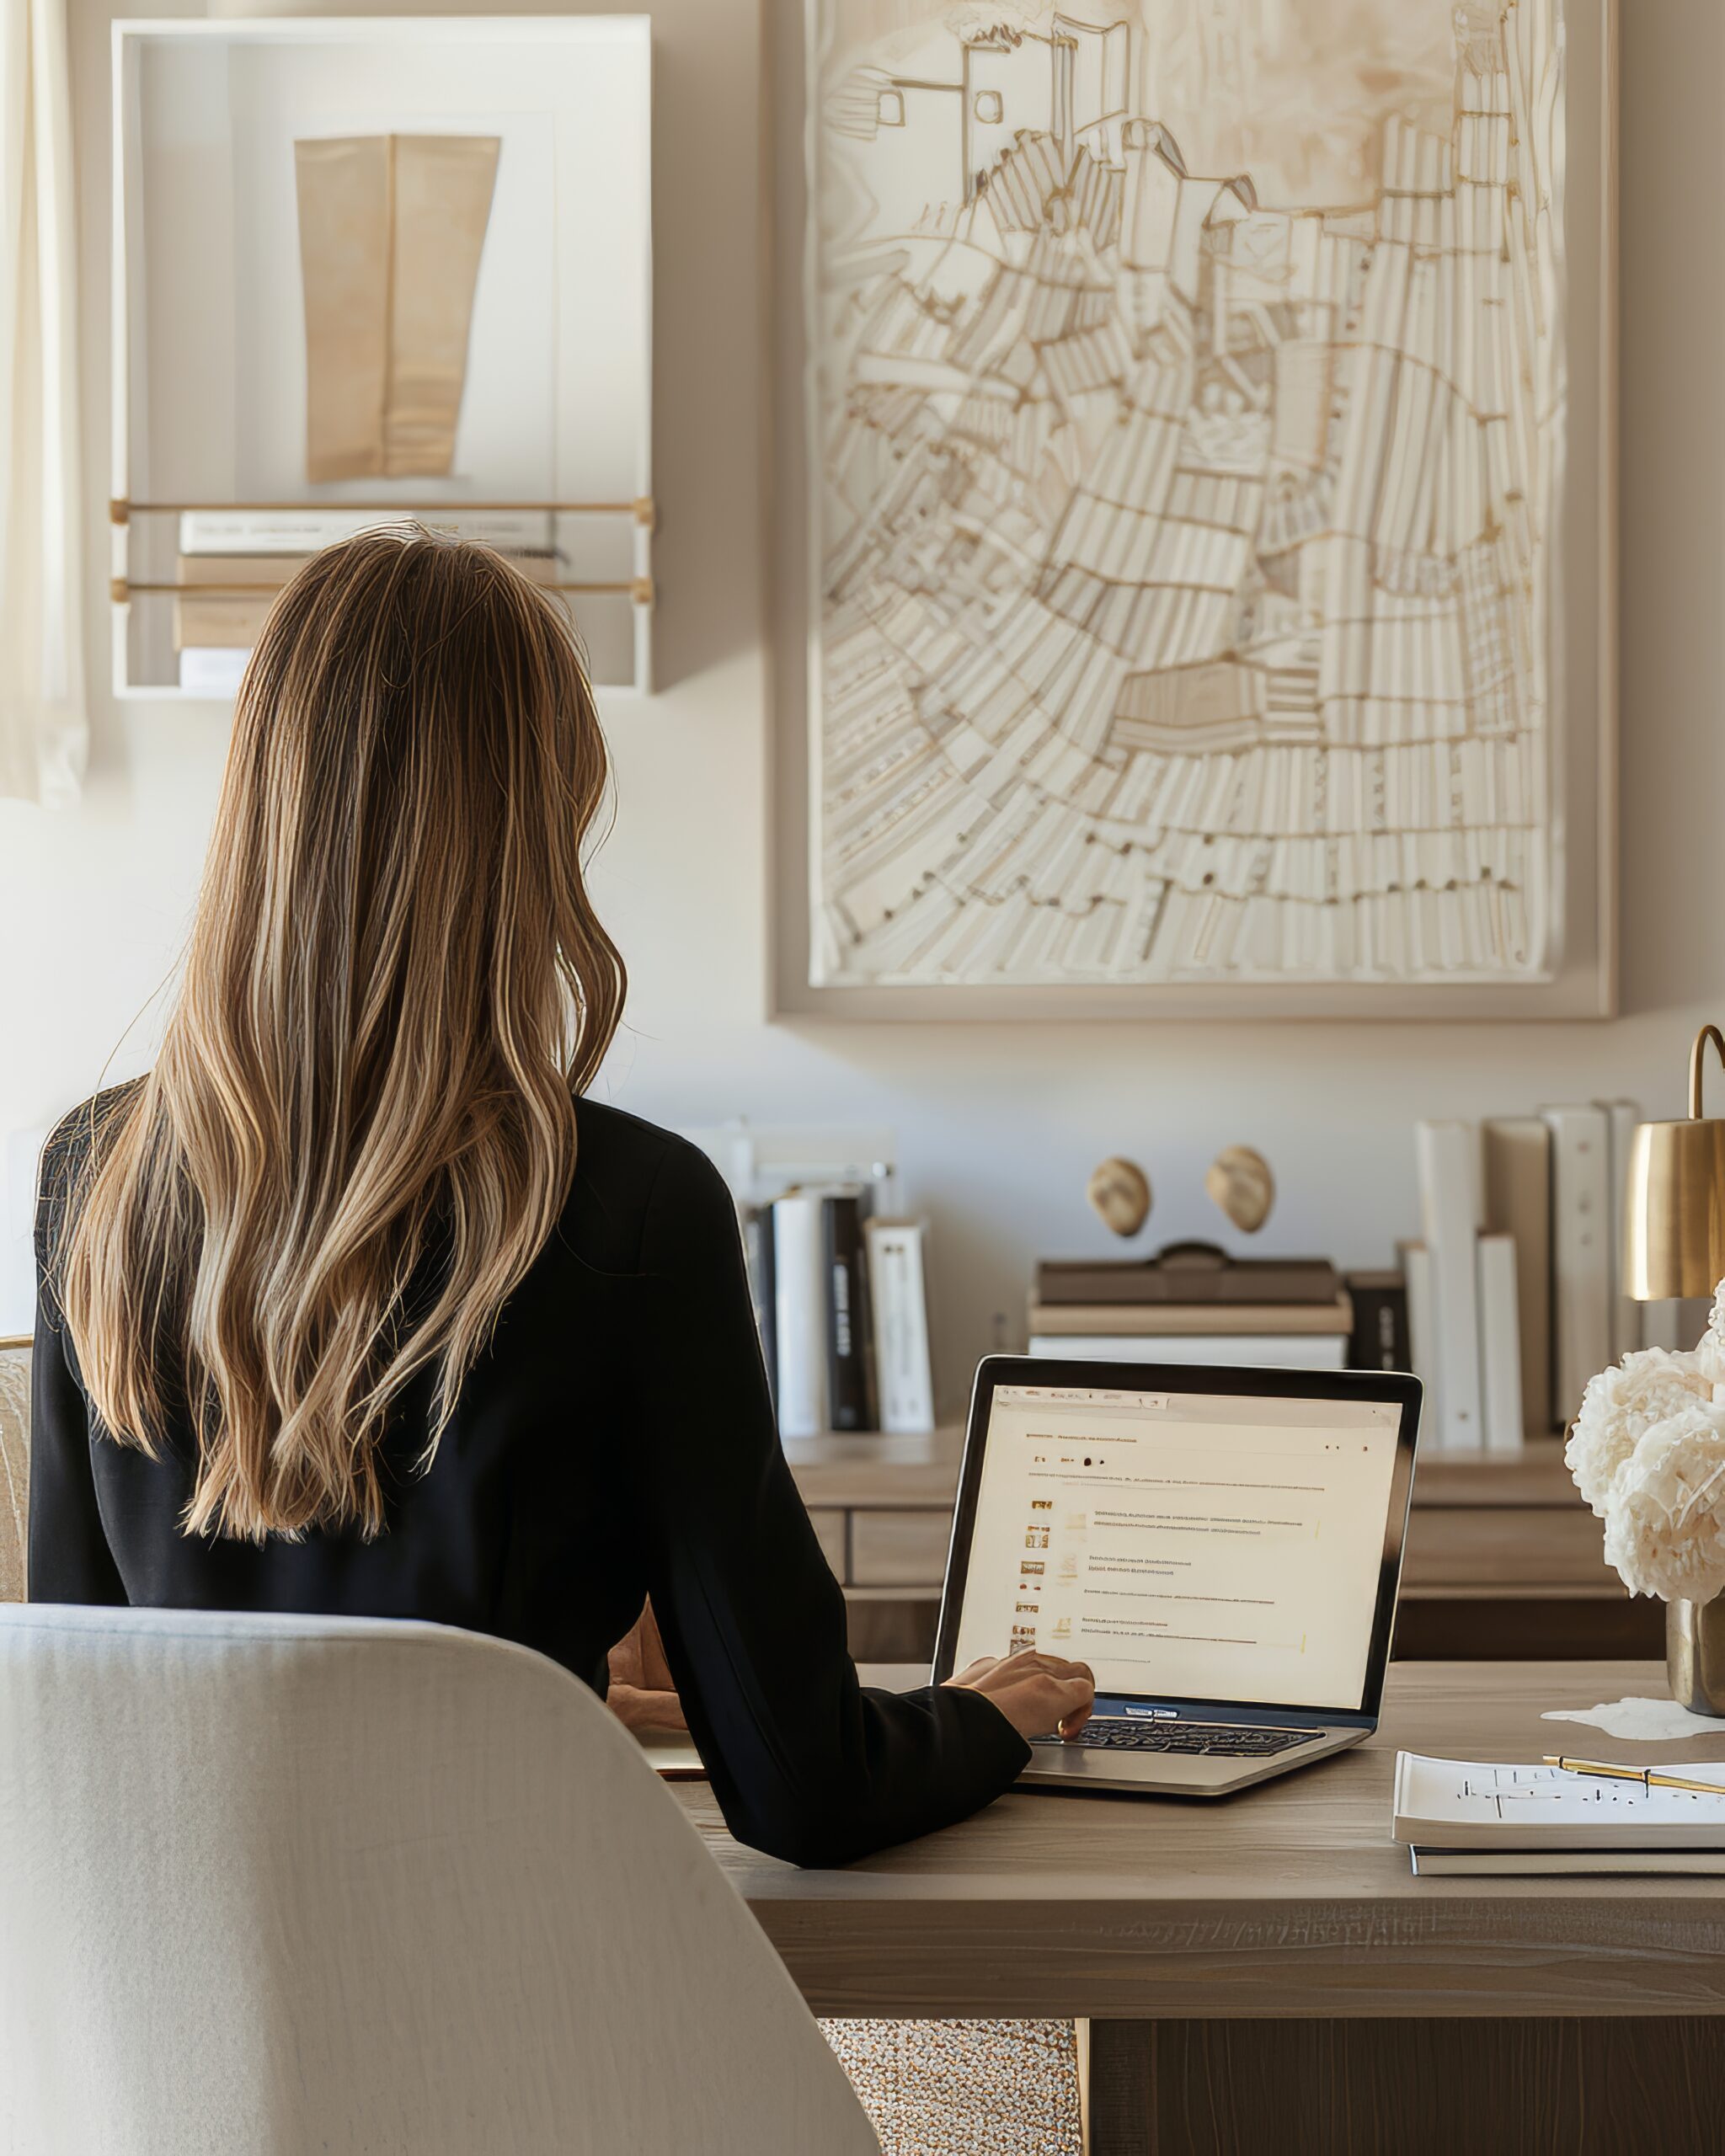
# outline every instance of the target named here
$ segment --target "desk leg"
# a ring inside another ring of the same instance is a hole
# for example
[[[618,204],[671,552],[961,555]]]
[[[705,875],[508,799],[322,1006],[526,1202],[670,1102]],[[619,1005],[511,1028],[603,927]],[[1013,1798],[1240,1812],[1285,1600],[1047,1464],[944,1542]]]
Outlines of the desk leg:
[[[1197,2021],[1092,2021],[1090,2105],[1092,2156],[1623,2156],[1624,2151],[1658,2150],[1660,2156],[1717,2156],[1725,2143],[1725,2019],[1676,2019]]]

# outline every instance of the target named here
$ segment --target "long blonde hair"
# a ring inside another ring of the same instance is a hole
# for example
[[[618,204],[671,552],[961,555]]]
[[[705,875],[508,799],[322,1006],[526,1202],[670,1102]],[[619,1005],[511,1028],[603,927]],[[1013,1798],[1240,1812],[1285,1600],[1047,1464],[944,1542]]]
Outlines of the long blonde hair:
[[[507,1298],[553,1231],[575,1171],[577,1096],[591,1080],[622,1017],[625,970],[585,892],[580,849],[606,788],[606,754],[579,650],[557,603],[491,551],[407,526],[364,534],[313,558],[273,608],[245,675],[180,991],[153,1071],[92,1117],[52,1272],[91,1401],[113,1438],[158,1455],[176,1405],[195,1428],[200,1452],[184,1530],[259,1540],[328,1526],[379,1534],[387,1510],[378,1444],[403,1389],[429,1368],[435,1387],[426,1465]]]

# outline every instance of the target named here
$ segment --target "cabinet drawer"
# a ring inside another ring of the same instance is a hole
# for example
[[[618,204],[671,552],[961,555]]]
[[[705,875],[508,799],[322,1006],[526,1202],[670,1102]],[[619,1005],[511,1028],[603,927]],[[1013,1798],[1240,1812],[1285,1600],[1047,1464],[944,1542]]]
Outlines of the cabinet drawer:
[[[847,1564],[846,1528],[846,1513],[841,1508],[820,1508],[809,1509],[809,1516],[825,1558],[836,1577],[842,1583],[846,1582]]]
[[[851,1518],[851,1581],[857,1586],[926,1585],[940,1582],[943,1575],[952,1522],[947,1511],[858,1511]]]
[[[1558,1507],[1416,1506],[1410,1514],[1403,1582],[1409,1589],[1427,1590],[1448,1587],[1511,1593],[1565,1590],[1592,1593],[1622,1588],[1603,1556],[1603,1524],[1578,1502]]]

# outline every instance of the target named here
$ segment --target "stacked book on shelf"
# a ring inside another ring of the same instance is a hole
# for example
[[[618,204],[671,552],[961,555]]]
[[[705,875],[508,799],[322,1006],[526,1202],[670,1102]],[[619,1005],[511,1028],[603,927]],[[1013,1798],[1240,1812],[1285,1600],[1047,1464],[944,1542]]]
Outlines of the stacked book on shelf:
[[[1317,1369],[1345,1367],[1355,1322],[1353,1299],[1332,1265],[1322,1259],[1233,1259],[1212,1244],[1191,1242],[1172,1245],[1154,1258],[1122,1261],[1054,1261],[1040,1263],[1028,1312],[1028,1351],[1035,1356],[1192,1364],[1260,1364]]]
[[[1439,1450],[1514,1451],[1526,1433],[1549,1433],[1573,1418],[1591,1375],[1642,1345],[1676,1345],[1676,1315],[1665,1305],[1638,1305],[1626,1294],[1621,1273],[1623,1206],[1631,1144],[1640,1115],[1632,1103],[1618,1101],[1546,1107],[1535,1115],[1488,1119],[1480,1127],[1461,1122],[1423,1123],[1415,1130],[1423,1235],[1401,1246],[1413,1365],[1428,1388],[1423,1443]]]
[[[179,688],[188,694],[227,697],[235,693],[265,618],[282,589],[315,552],[382,521],[377,512],[312,504],[297,510],[229,509],[184,511],[179,517],[173,627]],[[558,574],[555,520],[545,511],[465,512],[451,504],[448,514],[459,518],[462,536],[493,547],[536,582],[555,583]]]
[[[924,1269],[924,1223],[870,1218],[871,1190],[862,1185],[829,1185],[793,1189],[770,1203],[744,1208],[744,1236],[751,1292],[782,1437],[803,1438],[830,1431],[922,1432],[933,1427],[934,1407]]]

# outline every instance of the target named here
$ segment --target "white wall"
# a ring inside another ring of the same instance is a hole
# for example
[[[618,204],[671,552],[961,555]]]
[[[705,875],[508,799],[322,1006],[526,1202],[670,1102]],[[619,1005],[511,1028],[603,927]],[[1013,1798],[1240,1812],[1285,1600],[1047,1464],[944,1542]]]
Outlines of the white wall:
[[[1717,715],[1725,646],[1725,427],[1717,384],[1725,337],[1725,259],[1712,207],[1725,196],[1725,147],[1714,87],[1725,77],[1725,13],[1712,0],[1625,8],[1622,189],[1623,1017],[1590,1025],[852,1025],[766,1022],[768,687],[762,641],[763,313],[759,301],[760,0],[667,0],[656,8],[657,491],[662,505],[657,648],[664,693],[610,712],[621,812],[596,886],[634,975],[629,1022],[601,1089],[622,1105],[661,1121],[856,1119],[898,1127],[910,1198],[937,1221],[937,1321],[946,1394],[962,1389],[970,1357],[993,1343],[996,1312],[1014,1337],[1033,1257],[1104,1245],[1081,1196],[1089,1167],[1115,1150],[1140,1160],[1157,1187],[1151,1241],[1218,1226],[1200,1189],[1204,1166],[1223,1143],[1252,1141],[1272,1159],[1282,1190],[1264,1247],[1327,1250],[1345,1262],[1381,1263],[1413,1217],[1411,1120],[1523,1109],[1546,1099],[1630,1095],[1653,1113],[1680,1113],[1683,1065],[1693,1027],[1725,1006],[1725,952],[1720,935],[1725,736]],[[224,722],[208,707],[116,707],[98,696],[91,781],[82,808],[60,818],[0,802],[0,964],[5,983],[0,1130],[41,1121],[96,1084],[118,1041],[168,973],[187,920],[223,750]],[[84,251],[90,532],[99,542],[106,484],[106,0],[73,0]],[[93,680],[107,680],[104,562],[92,555]],[[148,1058],[147,1021],[113,1062],[124,1073]]]

